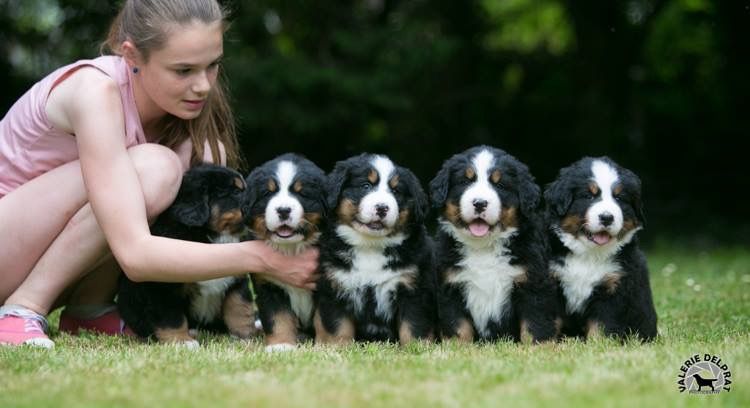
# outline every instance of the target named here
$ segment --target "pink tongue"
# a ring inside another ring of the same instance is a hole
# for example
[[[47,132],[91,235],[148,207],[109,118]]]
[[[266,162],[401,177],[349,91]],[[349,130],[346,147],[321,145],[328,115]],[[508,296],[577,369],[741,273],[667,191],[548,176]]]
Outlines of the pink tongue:
[[[608,233],[604,232],[600,232],[593,234],[592,238],[595,243],[599,245],[603,245],[609,242],[611,237]]]
[[[276,234],[284,238],[286,238],[292,236],[294,232],[290,227],[284,226],[282,227],[281,227],[276,230]]]
[[[490,228],[488,224],[482,221],[475,221],[469,224],[469,229],[472,235],[476,237],[481,237],[485,236],[488,232]]]

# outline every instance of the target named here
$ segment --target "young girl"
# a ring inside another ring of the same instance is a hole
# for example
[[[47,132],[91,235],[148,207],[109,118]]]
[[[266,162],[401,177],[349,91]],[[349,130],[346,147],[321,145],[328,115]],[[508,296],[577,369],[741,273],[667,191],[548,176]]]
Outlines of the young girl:
[[[75,333],[80,326],[115,334],[122,330],[118,314],[111,307],[120,268],[133,281],[197,281],[250,272],[268,274],[299,287],[314,288],[317,252],[312,250],[291,258],[279,255],[260,241],[214,245],[175,240],[151,235],[148,224],[174,200],[185,168],[204,160],[237,166],[238,154],[231,113],[217,76],[222,55],[225,13],[215,0],[127,0],[113,24],[104,47],[114,55],[79,61],[54,71],[24,94],[0,121],[0,305],[0,344],[28,344],[51,348],[54,344],[46,335],[46,314],[58,305],[68,305],[61,317],[61,330]]]

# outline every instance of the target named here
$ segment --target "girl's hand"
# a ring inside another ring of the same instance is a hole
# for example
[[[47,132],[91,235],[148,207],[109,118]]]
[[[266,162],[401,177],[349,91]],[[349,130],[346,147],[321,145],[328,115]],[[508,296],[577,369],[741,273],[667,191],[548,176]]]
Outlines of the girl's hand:
[[[320,276],[318,272],[318,260],[319,252],[317,248],[310,248],[298,255],[284,255],[261,243],[264,247],[261,256],[266,266],[266,270],[259,272],[267,274],[281,281],[302,288],[313,290],[316,288],[316,282]]]

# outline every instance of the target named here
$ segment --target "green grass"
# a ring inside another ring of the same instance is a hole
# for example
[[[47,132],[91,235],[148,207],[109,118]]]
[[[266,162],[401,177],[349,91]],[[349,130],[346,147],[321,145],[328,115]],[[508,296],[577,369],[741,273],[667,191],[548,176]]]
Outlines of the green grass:
[[[202,349],[195,351],[92,335],[77,337],[54,335],[57,346],[53,351],[0,347],[0,407],[131,406],[135,407],[294,406],[492,406],[704,406],[750,406],[750,252],[738,248],[699,252],[671,248],[648,251],[653,287],[661,335],[653,344],[621,343],[608,339],[530,346],[505,342],[472,346],[415,344],[405,348],[384,344],[361,344],[339,349],[306,346],[292,353],[267,355],[259,342],[239,342],[216,336],[202,336]],[[730,366],[732,377],[731,391],[713,395],[691,395],[677,392],[677,375],[683,361],[695,354],[717,354]]]

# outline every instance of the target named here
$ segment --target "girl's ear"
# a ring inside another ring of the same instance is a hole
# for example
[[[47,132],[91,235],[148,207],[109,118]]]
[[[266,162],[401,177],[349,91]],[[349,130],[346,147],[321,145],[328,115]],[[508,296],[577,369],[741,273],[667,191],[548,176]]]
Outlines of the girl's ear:
[[[143,66],[143,60],[141,54],[132,42],[127,40],[122,43],[120,51],[121,51],[123,57],[128,65],[130,69],[137,67]]]

